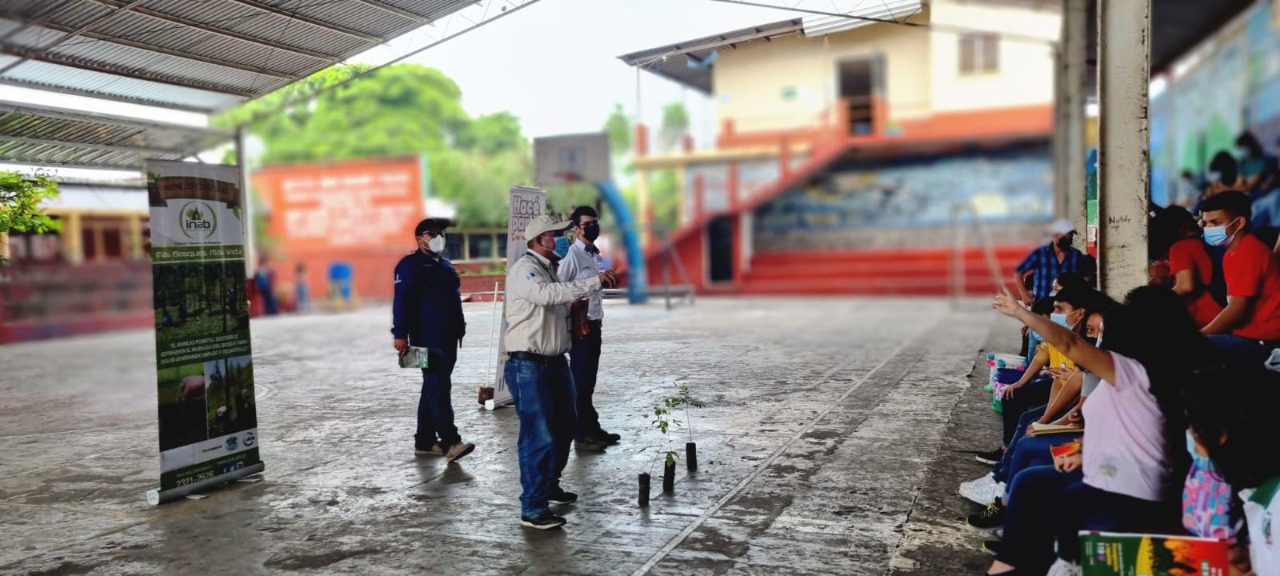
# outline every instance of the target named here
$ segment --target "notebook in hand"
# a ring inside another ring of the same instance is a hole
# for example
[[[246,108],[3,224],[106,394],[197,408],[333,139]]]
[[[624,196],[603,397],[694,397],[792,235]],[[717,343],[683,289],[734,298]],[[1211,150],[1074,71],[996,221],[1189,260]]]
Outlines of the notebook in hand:
[[[1039,436],[1055,434],[1082,432],[1083,428],[1079,426],[1043,424],[1037,422],[1031,424],[1030,436]]]
[[[401,368],[411,368],[426,369],[429,365],[429,356],[427,348],[415,347],[410,346],[405,353],[399,357],[399,363]]]

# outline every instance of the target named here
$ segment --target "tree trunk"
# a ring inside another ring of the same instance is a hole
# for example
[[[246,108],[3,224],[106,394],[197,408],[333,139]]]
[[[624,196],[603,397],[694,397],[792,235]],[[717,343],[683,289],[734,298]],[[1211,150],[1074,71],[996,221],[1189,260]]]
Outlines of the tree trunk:
[[[0,264],[6,264],[10,258],[9,237],[9,233],[6,229],[5,231],[0,231]]]

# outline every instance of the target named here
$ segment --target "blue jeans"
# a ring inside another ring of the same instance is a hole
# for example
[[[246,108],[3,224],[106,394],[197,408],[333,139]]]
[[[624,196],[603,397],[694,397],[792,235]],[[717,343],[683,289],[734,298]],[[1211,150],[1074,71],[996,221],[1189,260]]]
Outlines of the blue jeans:
[[[1016,568],[1019,574],[1045,574],[1055,560],[1054,542],[1057,536],[1065,530],[1063,515],[1069,511],[1063,509],[1062,497],[1068,486],[1082,479],[1082,473],[1078,470],[1072,473],[1060,473],[1052,465],[1025,469],[1014,478],[1010,487],[1010,498],[1007,504],[1002,542],[997,559]]]
[[[601,431],[599,416],[593,404],[593,396],[596,384],[602,345],[602,320],[589,321],[590,332],[574,343],[570,351],[570,367],[575,385],[578,422],[576,439],[582,439],[587,436],[596,434]]]
[[[527,359],[510,358],[505,364],[504,377],[513,398],[520,424],[518,443],[518,454],[522,491],[521,498],[522,516],[535,517],[548,511],[548,498],[560,489],[559,480],[567,461],[576,426],[575,391],[571,373],[562,358],[557,362],[545,363]]]
[[[1221,361],[1227,365],[1259,367],[1267,360],[1272,350],[1278,346],[1261,343],[1257,340],[1253,340],[1230,334],[1216,334],[1208,336],[1210,341],[1216,350]]]
[[[423,450],[430,449],[433,444],[438,444],[446,453],[450,447],[461,440],[454,422],[454,414],[451,402],[451,374],[456,362],[456,350],[429,349],[429,367],[423,370],[423,383],[418,408],[417,428],[415,436],[415,448]]]
[[[1037,421],[1044,416],[1048,406],[1044,405],[1025,411],[1019,419],[1017,427],[1000,463],[996,469],[994,477],[996,481],[1009,483],[1018,471],[1013,469],[1017,445],[1026,438],[1026,431],[1030,424]],[[1070,405],[1051,417],[1050,421],[1059,419],[1069,412]]]
[[[1027,410],[1020,416],[1012,438],[1008,444],[1001,461],[995,471],[995,481],[1009,483],[1014,476],[1009,472],[1012,467],[1012,462],[1016,446],[1025,435],[1028,426],[1042,417],[1047,409],[1047,405]]]
[[[1021,471],[1031,468],[1042,466],[1054,466],[1053,458],[1049,448],[1056,445],[1068,443],[1082,437],[1083,433],[1067,433],[1044,436],[1024,436],[1015,445],[1010,448],[1012,455],[1007,473],[1007,477],[1016,478]]]

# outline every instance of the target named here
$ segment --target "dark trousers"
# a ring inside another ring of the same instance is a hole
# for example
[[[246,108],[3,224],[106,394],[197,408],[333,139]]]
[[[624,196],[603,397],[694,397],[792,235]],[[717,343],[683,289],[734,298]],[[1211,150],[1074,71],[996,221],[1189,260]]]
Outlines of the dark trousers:
[[[589,321],[589,332],[574,343],[570,351],[570,369],[572,373],[577,399],[576,405],[578,418],[577,440],[598,433],[601,429],[598,413],[593,404],[593,395],[596,387],[602,344],[602,320]]]
[[[1027,469],[1019,473],[1011,482],[1009,500],[1006,504],[1005,521],[1002,541],[997,559],[1016,568],[1019,574],[1045,574],[1055,561],[1054,538],[1065,529],[1064,514],[1062,499],[1067,487],[1082,479],[1082,472],[1060,473],[1052,466],[1042,466]]]
[[[447,452],[450,447],[461,440],[454,422],[454,414],[451,402],[451,374],[457,359],[457,349],[442,350],[430,349],[428,368],[422,370],[423,376],[423,384],[418,407],[417,430],[415,436],[415,447],[422,450],[430,449],[433,444],[439,444],[442,450]]]
[[[560,476],[566,465],[576,427],[576,416],[574,383],[568,367],[562,358],[557,361],[545,362],[511,357],[505,364],[504,377],[513,398],[520,424],[517,449],[520,471],[522,516],[534,517],[548,510],[548,498],[560,488]]]
[[[1046,405],[1049,400],[1054,379],[1050,376],[1044,375],[1035,377],[1021,388],[1014,392],[1014,397],[1002,399],[1002,410],[1003,430],[1002,443],[1006,448],[1010,446],[1024,412],[1032,408]]]
[[[1262,364],[1267,360],[1274,349],[1280,347],[1280,343],[1272,342],[1265,343],[1229,334],[1215,334],[1208,337],[1217,352],[1221,362],[1233,366],[1257,366]]]
[[[1177,503],[1169,506],[1128,496],[1105,491],[1086,485],[1082,480],[1071,484],[1065,489],[1059,509],[1064,518],[1058,534],[1058,557],[1075,562],[1079,561],[1081,551],[1078,533],[1082,530],[1114,532],[1167,532],[1166,526],[1161,523],[1172,515],[1167,510],[1180,511]]]

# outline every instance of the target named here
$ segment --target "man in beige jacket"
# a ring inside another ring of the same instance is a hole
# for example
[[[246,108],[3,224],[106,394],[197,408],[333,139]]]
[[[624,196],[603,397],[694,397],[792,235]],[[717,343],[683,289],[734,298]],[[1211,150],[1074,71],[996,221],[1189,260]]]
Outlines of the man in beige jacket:
[[[509,268],[506,283],[506,331],[504,341],[508,356],[504,371],[505,382],[514,399],[520,423],[518,451],[522,490],[521,501],[522,525],[538,529],[557,528],[565,524],[565,519],[552,513],[548,504],[567,505],[577,501],[577,495],[563,490],[559,482],[577,428],[574,385],[565,355],[571,347],[568,317],[570,302],[617,284],[617,277],[610,271],[595,277],[569,282],[560,282],[556,272],[559,258],[555,253],[556,240],[571,224],[544,215],[531,220],[527,227],[528,251]]]

